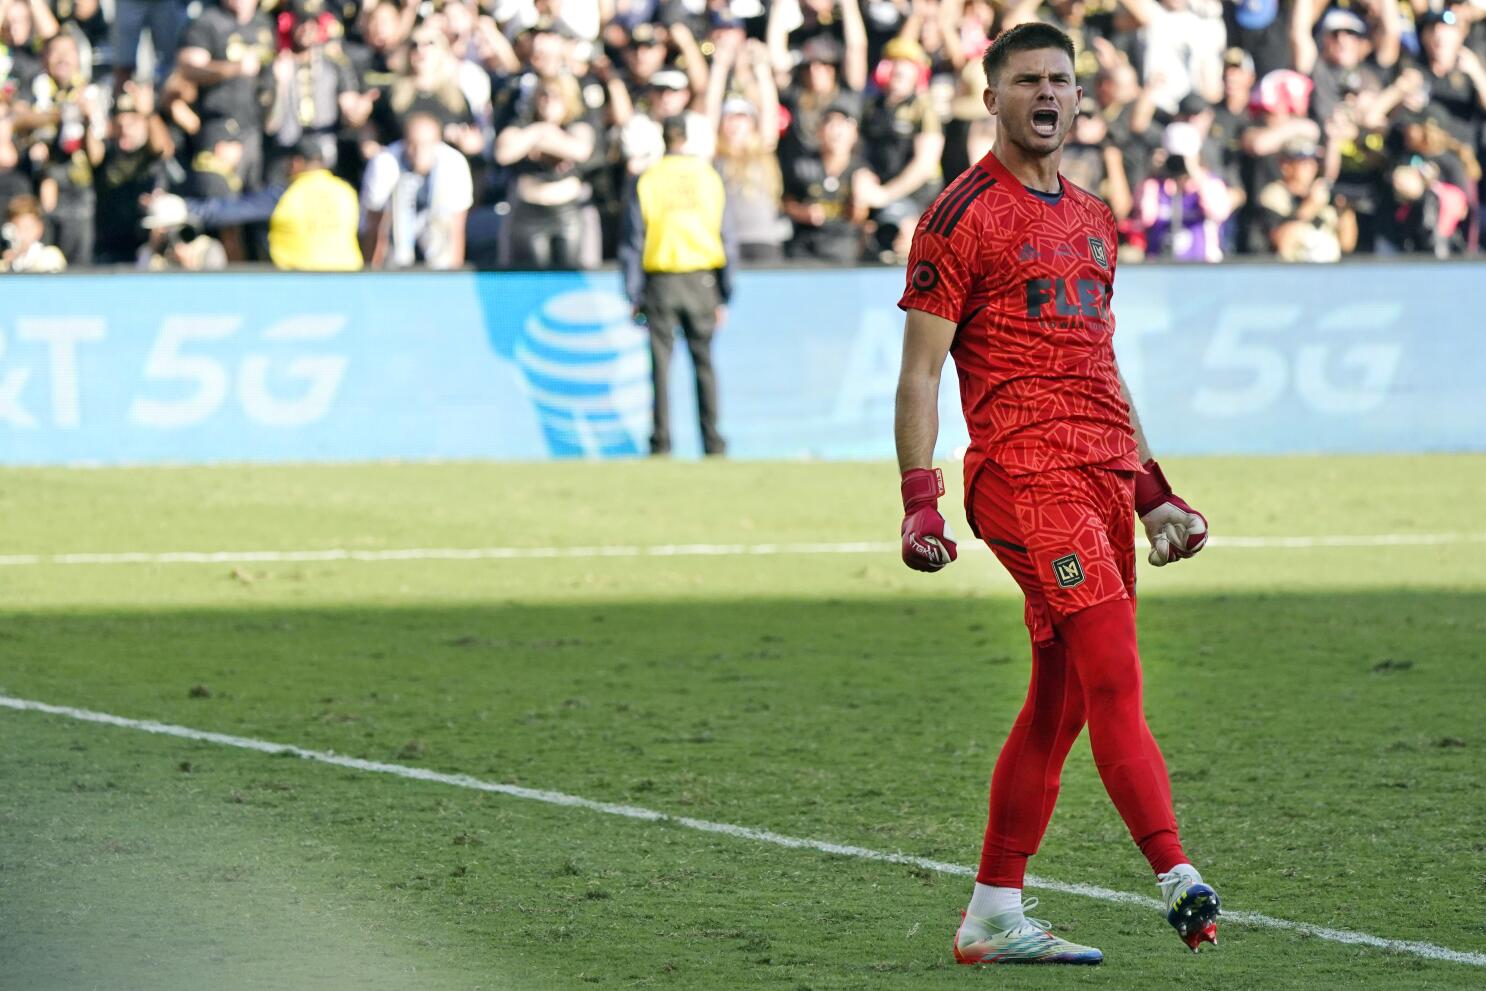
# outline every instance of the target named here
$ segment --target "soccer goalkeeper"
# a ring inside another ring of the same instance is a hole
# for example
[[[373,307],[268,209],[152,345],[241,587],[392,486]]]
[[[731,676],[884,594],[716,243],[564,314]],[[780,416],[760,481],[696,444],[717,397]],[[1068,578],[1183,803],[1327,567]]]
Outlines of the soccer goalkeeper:
[[[946,189],[916,228],[901,306],[908,313],[895,416],[905,518],[901,529],[903,560],[918,571],[936,571],[955,559],[956,545],[935,505],[944,491],[941,473],[930,466],[937,433],[937,393],[944,359],[953,353],[972,443],[964,462],[967,518],[1026,594],[1025,616],[1033,644],[1028,697],[999,755],[991,780],[989,816],[975,889],[954,944],[955,959],[966,964],[1013,962],[1100,963],[1102,952],[1055,937],[1045,923],[1026,917],[1021,888],[1028,858],[1036,852],[1055,805],[1065,756],[1085,724],[1102,783],[1157,877],[1171,925],[1194,953],[1202,941],[1216,943],[1217,895],[1188,861],[1179,837],[1165,763],[1144,718],[1135,618],[1135,516],[1151,540],[1150,562],[1160,567],[1200,552],[1207,538],[1206,519],[1173,493],[1146,446],[1112,350],[1116,230],[1110,210],[1095,197],[1061,178],[1057,167],[1082,94],[1075,82],[1072,43],[1052,26],[1032,22],[1003,33],[984,55],[986,108],[998,119],[993,151]]]

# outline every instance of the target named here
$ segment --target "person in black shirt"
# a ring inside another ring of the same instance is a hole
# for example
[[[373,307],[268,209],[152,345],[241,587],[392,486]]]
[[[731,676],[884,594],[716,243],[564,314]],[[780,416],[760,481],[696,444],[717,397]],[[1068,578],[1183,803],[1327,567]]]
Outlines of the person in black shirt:
[[[1486,117],[1486,71],[1479,57],[1472,51],[1463,47],[1463,33],[1455,13],[1432,11],[1424,15],[1418,23],[1420,50],[1419,69],[1428,85],[1429,103],[1445,111],[1445,128],[1459,141],[1472,148],[1478,147],[1482,122]]]
[[[407,56],[409,73],[395,81],[390,89],[382,91],[372,110],[371,121],[378,145],[389,145],[403,134],[408,120],[416,114],[430,115],[441,123],[444,140],[469,155],[483,151],[483,137],[476,126],[473,112],[457,80],[457,66],[449,50],[448,39],[435,26],[426,24],[415,30]]]
[[[787,170],[794,157],[815,155],[819,151],[817,137],[826,107],[846,107],[855,119],[860,113],[859,89],[842,78],[841,62],[845,55],[844,47],[827,35],[810,39],[804,48],[802,64],[797,73],[797,81],[781,92],[779,100],[788,113],[790,122],[781,139],[779,150],[782,166]]]
[[[14,140],[12,121],[8,117],[0,116],[0,215],[4,215],[10,201],[14,198],[32,193],[32,184],[28,175],[20,168],[21,162],[20,155]]]
[[[913,230],[923,210],[932,202],[939,189],[939,165],[944,143],[941,121],[928,92],[929,56],[917,42],[897,37],[884,46],[883,56],[890,67],[884,87],[868,99],[861,125],[862,144],[866,161],[883,185],[866,205],[872,208],[879,251],[896,254],[906,257]]]
[[[32,83],[29,104],[17,114],[16,131],[27,132],[31,145],[29,151],[34,176],[39,180],[37,190],[56,244],[73,264],[86,265],[92,262],[95,200],[92,169],[101,161],[106,123],[105,98],[97,86],[89,83],[81,65],[77,43],[70,33],[52,36],[44,51],[45,72]]]
[[[221,7],[208,8],[188,26],[178,58],[183,76],[201,88],[195,109],[204,124],[221,119],[243,144],[242,176],[250,188],[256,188],[262,178],[262,136],[265,113],[272,90],[272,73],[266,70],[274,54],[274,32],[267,18],[259,11],[257,0],[224,0]]]
[[[14,82],[14,91],[23,95],[29,93],[33,80],[42,73],[42,64],[39,52],[41,44],[51,35],[39,36],[32,10],[28,3],[12,0],[5,9],[3,23],[0,23],[0,50],[9,61],[8,66],[0,75],[0,79]],[[53,21],[52,34],[57,29]]]
[[[290,9],[279,16],[280,31],[287,36],[287,47],[277,55],[273,64],[274,98],[265,123],[270,153],[269,170],[275,182],[283,182],[291,153],[304,139],[316,143],[322,162],[333,168],[337,163],[337,131],[343,115],[361,118],[350,122],[354,127],[364,123],[372,106],[358,94],[355,74],[348,60],[326,46],[333,32],[340,29],[333,15],[324,10],[322,0],[295,0]]]
[[[863,252],[866,203],[881,185],[857,155],[858,127],[851,107],[833,103],[822,112],[817,135],[818,152],[796,155],[784,167],[783,196],[784,209],[794,224],[794,235],[786,246],[786,256],[793,258],[814,258],[839,262],[858,262]]]
[[[1280,0],[1224,0],[1223,6],[1228,45],[1249,53],[1255,64],[1256,75],[1260,78],[1274,70],[1293,68],[1293,55],[1291,41],[1291,17]]]
[[[126,82],[124,91],[115,101],[112,124],[100,163],[93,173],[97,192],[96,229],[96,248],[98,260],[104,263],[133,263],[146,237],[140,226],[143,215],[140,199],[165,184],[166,178],[164,155],[169,143],[164,124],[154,113],[153,98],[149,88]]]
[[[1310,104],[1311,117],[1325,128],[1343,97],[1343,90],[1381,92],[1391,76],[1399,55],[1399,37],[1396,11],[1390,7],[1381,19],[1385,27],[1380,27],[1374,41],[1367,22],[1354,11],[1338,8],[1329,9],[1319,24],[1320,42],[1319,49],[1308,30],[1312,8],[1310,0],[1296,0],[1296,61],[1298,70],[1309,73],[1314,83]]]

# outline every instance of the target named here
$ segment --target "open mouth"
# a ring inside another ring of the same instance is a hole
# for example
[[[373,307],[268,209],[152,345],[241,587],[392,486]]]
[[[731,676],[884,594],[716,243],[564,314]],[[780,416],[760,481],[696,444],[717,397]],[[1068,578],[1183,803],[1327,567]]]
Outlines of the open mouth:
[[[1043,136],[1052,136],[1056,134],[1059,117],[1058,112],[1053,109],[1040,109],[1032,111],[1031,124],[1034,131]]]

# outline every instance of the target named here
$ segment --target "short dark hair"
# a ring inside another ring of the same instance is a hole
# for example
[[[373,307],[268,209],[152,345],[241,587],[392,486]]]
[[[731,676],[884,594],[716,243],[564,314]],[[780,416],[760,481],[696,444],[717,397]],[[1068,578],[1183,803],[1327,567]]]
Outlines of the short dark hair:
[[[325,165],[326,159],[321,143],[318,139],[305,135],[293,144],[290,154],[292,158],[302,159],[309,164]]]
[[[994,87],[998,76],[1011,54],[1016,52],[1046,49],[1059,49],[1068,55],[1070,62],[1075,61],[1075,50],[1071,38],[1064,32],[1052,25],[1040,22],[1026,22],[1018,25],[1002,33],[987,50],[982,59],[982,65],[989,85]]]
[[[662,123],[662,134],[664,143],[668,151],[674,148],[678,148],[684,145],[687,139],[687,121],[684,116],[676,115],[665,119]]]

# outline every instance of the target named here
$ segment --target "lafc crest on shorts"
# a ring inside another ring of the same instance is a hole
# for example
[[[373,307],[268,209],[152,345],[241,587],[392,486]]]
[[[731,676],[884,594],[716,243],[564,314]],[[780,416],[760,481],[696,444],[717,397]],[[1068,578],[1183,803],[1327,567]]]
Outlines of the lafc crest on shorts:
[[[1076,552],[1052,561],[1053,574],[1060,588],[1071,588],[1080,585],[1084,580],[1085,576]]]

